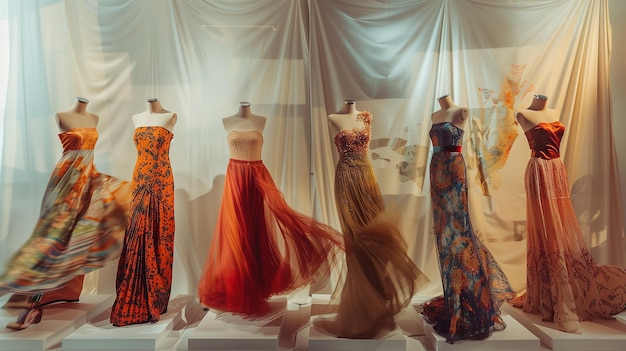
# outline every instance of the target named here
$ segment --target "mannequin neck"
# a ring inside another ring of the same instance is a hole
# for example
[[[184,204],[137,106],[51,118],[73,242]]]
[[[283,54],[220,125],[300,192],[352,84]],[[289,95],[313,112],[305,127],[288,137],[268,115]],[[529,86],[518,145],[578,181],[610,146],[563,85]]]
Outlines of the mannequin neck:
[[[544,110],[546,106],[547,102],[547,98],[541,98],[535,97],[532,102],[530,106],[527,108],[530,110]]]
[[[239,105],[238,116],[243,118],[250,117],[252,114],[251,110],[250,103],[246,102],[241,102]]]
[[[72,107],[72,110],[76,112],[77,113],[84,113],[86,110],[88,102],[86,99],[82,99],[78,98]]]
[[[164,110],[159,101],[157,100],[159,99],[149,99],[147,102],[147,107],[148,111],[153,112],[160,112]]]
[[[446,95],[439,98],[438,101],[442,109],[447,109],[451,107],[456,106],[449,95]]]

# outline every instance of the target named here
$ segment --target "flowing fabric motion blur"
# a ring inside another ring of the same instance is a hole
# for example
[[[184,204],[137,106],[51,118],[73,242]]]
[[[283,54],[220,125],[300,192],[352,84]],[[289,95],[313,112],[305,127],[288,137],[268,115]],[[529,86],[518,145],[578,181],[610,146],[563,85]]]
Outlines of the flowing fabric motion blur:
[[[231,157],[226,172],[226,179],[219,217],[198,289],[199,301],[207,307],[226,312],[230,312],[251,316],[262,316],[270,311],[267,300],[272,296],[286,293],[311,283],[318,283],[328,278],[335,253],[344,247],[340,232],[290,208],[262,161],[258,158],[263,142],[263,135],[259,130],[243,131],[233,130],[228,133],[227,138],[231,152]]]
[[[7,304],[11,307],[38,308],[45,301],[49,303],[59,300],[66,301],[78,300],[82,286],[82,276],[86,273],[102,267],[106,261],[116,259],[119,255],[125,228],[128,221],[128,214],[130,191],[130,183],[98,172],[94,165],[94,149],[98,136],[96,128],[74,128],[58,134],[63,146],[63,154],[53,171],[44,194],[39,218],[31,236],[9,262],[6,269],[0,278],[0,293],[15,292]],[[72,289],[64,289],[68,285]],[[48,295],[55,296],[51,300]]]
[[[386,208],[373,170],[367,152],[371,135],[371,113],[361,112],[355,117],[363,123],[363,127],[350,130],[342,130],[333,138],[340,155],[336,168],[335,179],[335,198],[346,247],[346,258],[341,280],[333,293],[332,302],[336,304],[336,318],[320,318],[315,320],[315,325],[339,337],[356,338],[372,338],[381,337],[396,327],[395,316],[408,305],[417,287],[428,282],[426,276],[421,273],[406,252],[407,246],[398,227],[400,219],[398,212]]]

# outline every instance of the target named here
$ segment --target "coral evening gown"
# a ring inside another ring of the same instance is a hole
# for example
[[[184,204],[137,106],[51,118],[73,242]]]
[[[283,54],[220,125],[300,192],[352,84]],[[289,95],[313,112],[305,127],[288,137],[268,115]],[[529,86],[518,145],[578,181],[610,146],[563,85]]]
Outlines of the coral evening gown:
[[[45,293],[58,289],[73,280],[79,279],[82,287],[82,275],[104,266],[105,262],[119,257],[125,227],[128,220],[127,214],[130,196],[130,184],[111,176],[100,173],[96,170],[94,163],[94,148],[99,137],[96,128],[74,128],[58,134],[63,146],[63,154],[53,171],[44,194],[39,217],[31,236],[9,262],[7,268],[0,277],[0,291],[10,291],[18,293],[35,294]]]
[[[280,191],[276,186],[261,159],[263,136],[261,132],[254,130],[244,131],[232,130],[227,135],[231,156],[228,164],[222,202],[217,224],[198,288],[199,299],[204,306],[218,310],[251,316],[261,316],[269,312],[268,297],[289,292],[323,277],[328,277],[335,251],[344,247],[340,233],[332,228],[298,212],[289,207]]]
[[[608,319],[626,309],[626,269],[615,266],[601,266],[596,264],[584,242],[581,229],[570,198],[566,171],[559,154],[560,143],[565,129],[559,121],[551,123],[540,123],[525,133],[532,153],[525,172],[525,184],[527,199],[527,288],[525,293],[511,302],[526,312],[539,313],[544,321],[553,321],[559,330],[570,332],[579,332],[579,320],[590,320],[594,318]]]
[[[481,339],[487,337],[493,331],[505,329],[505,324],[500,315],[499,308],[503,302],[515,296],[505,275],[484,244],[474,235],[469,216],[466,173],[465,164],[461,150],[464,131],[450,122],[433,124],[429,133],[434,147],[430,168],[431,193],[436,241],[444,295],[431,300],[424,304],[422,313],[428,322],[433,324],[433,328],[450,342],[466,339]]]
[[[134,139],[138,153],[132,181],[132,198],[129,221],[126,231],[123,250],[118,265],[116,284],[116,298],[111,312],[110,321],[115,326],[120,326],[158,321],[161,315],[167,311],[171,288],[174,239],[175,229],[174,206],[174,190],[173,175],[170,163],[169,150],[174,133],[160,126],[140,126],[134,130]]]
[[[316,320],[318,326],[340,337],[355,338],[373,338],[382,337],[391,330],[395,329],[395,317],[403,308],[407,307],[417,287],[428,282],[428,278],[420,272],[407,253],[407,245],[398,227],[400,219],[399,213],[386,209],[374,172],[368,157],[372,117],[369,112],[360,112],[356,117],[363,122],[363,127],[340,131],[334,138],[340,158],[336,166],[334,191],[337,208],[346,246],[346,260],[342,280],[332,298],[338,302],[336,319]]]

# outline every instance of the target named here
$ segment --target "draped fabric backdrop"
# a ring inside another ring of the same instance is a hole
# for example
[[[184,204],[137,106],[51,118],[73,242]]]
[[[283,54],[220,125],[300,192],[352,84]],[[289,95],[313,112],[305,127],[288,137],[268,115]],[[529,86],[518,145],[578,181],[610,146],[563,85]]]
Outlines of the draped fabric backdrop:
[[[136,0],[96,1],[25,0],[9,2],[9,40],[10,56],[0,173],[0,265],[30,236],[49,175],[61,152],[53,113],[69,108],[78,95],[90,99],[88,110],[100,116],[95,159],[99,170],[130,181],[136,157],[131,116],[144,110],[146,99],[157,97],[165,108],[179,115],[170,152],[175,182],[176,236],[173,293],[194,293],[213,234],[222,193],[228,150],[221,119],[236,113],[239,101],[250,101],[254,113],[268,117],[263,158],[288,203],[296,209],[339,228],[333,197],[334,166],[337,158],[326,116],[340,109],[345,99],[355,99],[359,110],[370,110],[374,119],[370,155],[386,202],[402,213],[402,227],[412,258],[434,283],[420,292],[429,295],[441,290],[432,227],[428,172],[431,144],[428,135],[431,114],[438,109],[437,98],[449,93],[455,102],[470,109],[463,150],[467,162],[471,214],[476,233],[492,251],[517,290],[525,285],[525,193],[522,176],[530,154],[524,135],[514,119],[514,110],[527,107],[535,94],[549,95],[549,107],[560,110],[566,133],[561,152],[568,171],[573,203],[589,247],[598,262],[626,265],[620,189],[612,130],[608,74],[611,37],[607,0],[388,0],[204,0]],[[113,292],[115,263],[89,276],[88,291]]]

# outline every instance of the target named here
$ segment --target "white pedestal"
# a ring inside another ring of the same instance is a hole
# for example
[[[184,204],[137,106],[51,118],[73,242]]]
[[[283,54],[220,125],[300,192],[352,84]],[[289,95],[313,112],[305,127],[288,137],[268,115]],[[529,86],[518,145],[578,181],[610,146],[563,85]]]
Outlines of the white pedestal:
[[[54,304],[43,307],[43,316],[40,323],[30,325],[27,329],[16,331],[3,327],[8,323],[16,321],[21,309],[0,309],[0,350],[10,350],[14,351],[23,350],[33,351],[46,349],[60,342],[63,338],[77,329],[93,317],[98,315],[108,308],[113,301],[113,295],[82,295],[79,302]],[[6,295],[0,303],[3,304],[10,295]]]
[[[481,340],[463,340],[457,341],[453,344],[446,343],[445,338],[436,333],[430,324],[424,322],[424,327],[426,335],[426,348],[438,351],[449,351],[453,350],[474,351],[500,351],[504,350],[511,351],[525,351],[542,350],[540,340],[512,317],[503,312],[502,317],[507,326],[504,330],[492,333],[487,339]]]
[[[551,349],[557,351],[565,350],[570,351],[590,351],[599,350],[606,351],[611,350],[622,351],[626,349],[626,312],[617,315],[615,320],[604,320],[584,321],[580,323],[582,334],[568,333],[558,330],[553,322],[546,322],[541,320],[541,316],[538,314],[524,313],[520,308],[516,308],[508,304],[504,304],[503,309],[538,337],[539,337],[542,343]]]
[[[205,350],[277,350],[280,331],[287,308],[287,298],[277,298],[269,301],[271,312],[267,315],[256,319],[252,319],[226,312],[221,313],[217,311],[211,310],[207,313],[188,339],[188,351]]]
[[[166,338],[168,333],[178,321],[185,307],[192,301],[193,297],[188,295],[178,296],[170,301],[168,307],[168,312],[162,315],[160,321],[153,323],[138,324],[120,327],[115,327],[109,322],[111,302],[106,311],[91,319],[84,325],[62,340],[62,345],[63,350],[79,350],[83,351],[92,350],[106,351],[113,350],[154,350],[158,348],[160,343]]]
[[[397,328],[383,337],[374,339],[359,339],[339,338],[324,331],[314,327],[315,319],[320,318],[333,318],[335,314],[322,314],[324,307],[328,305],[330,299],[330,295],[323,295],[313,294],[311,301],[311,312],[310,324],[308,328],[308,351],[406,351],[406,340],[401,330]],[[362,307],[367,309],[367,306]]]

